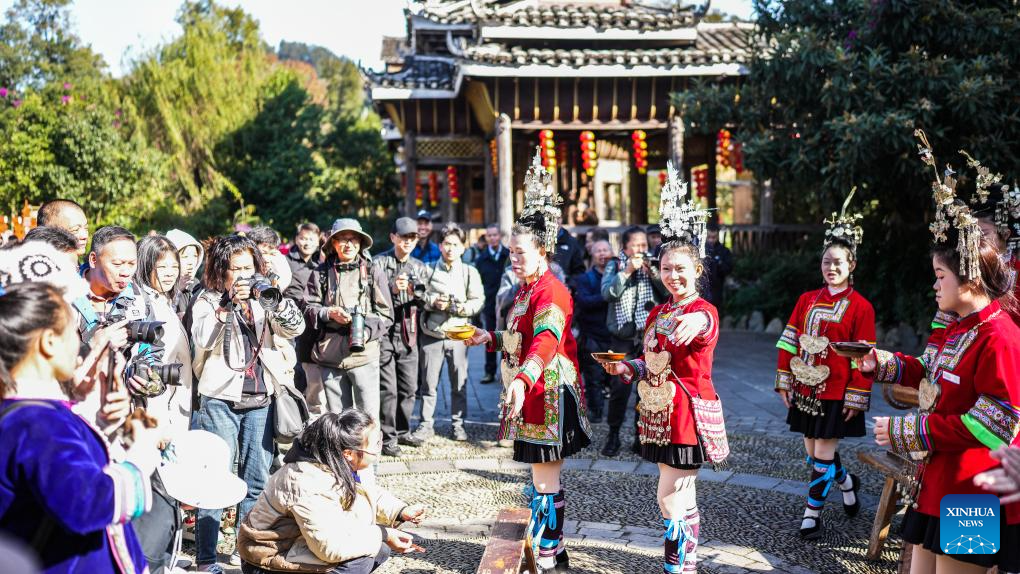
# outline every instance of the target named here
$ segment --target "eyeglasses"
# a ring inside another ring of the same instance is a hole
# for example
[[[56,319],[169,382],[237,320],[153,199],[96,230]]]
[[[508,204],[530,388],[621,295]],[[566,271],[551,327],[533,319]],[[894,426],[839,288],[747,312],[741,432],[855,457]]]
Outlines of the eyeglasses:
[[[375,443],[377,447],[377,450],[355,449],[348,449],[355,452],[359,452],[365,455],[381,456],[382,452],[383,438],[381,434],[380,434],[378,439]]]
[[[340,237],[334,237],[333,241],[338,244],[350,244],[352,245],[360,243],[360,238],[356,237],[346,237],[348,238]]]

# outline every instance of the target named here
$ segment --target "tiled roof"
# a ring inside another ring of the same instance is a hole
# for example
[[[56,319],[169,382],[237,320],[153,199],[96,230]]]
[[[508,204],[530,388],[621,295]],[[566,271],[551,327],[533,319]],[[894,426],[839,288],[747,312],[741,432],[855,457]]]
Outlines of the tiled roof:
[[[404,58],[403,68],[398,72],[394,73],[364,72],[373,85],[378,87],[441,90],[451,90],[455,87],[458,66],[452,59],[448,58],[409,55]]]
[[[592,26],[598,29],[610,28],[647,31],[676,29],[695,25],[697,16],[692,9],[661,9],[634,3],[624,6],[622,2],[616,5],[589,3],[565,4],[544,4],[531,0],[510,1],[500,0],[429,0],[417,4],[422,7],[419,15],[442,24],[476,23],[486,25],[529,26],[546,26],[566,28],[579,28]]]
[[[515,66],[533,64],[575,66],[592,65],[659,66],[700,65],[726,63],[747,63],[750,59],[752,52],[749,46],[749,26],[734,24],[713,25],[700,25],[696,43],[690,47],[617,49],[593,49],[589,48],[561,49],[508,46],[501,44],[485,44],[465,47],[462,56],[467,61],[498,65]]]

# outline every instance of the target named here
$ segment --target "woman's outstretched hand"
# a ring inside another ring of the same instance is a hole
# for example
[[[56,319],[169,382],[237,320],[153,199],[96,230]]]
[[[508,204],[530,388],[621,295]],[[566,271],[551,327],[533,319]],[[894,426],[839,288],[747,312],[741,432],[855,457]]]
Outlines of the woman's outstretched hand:
[[[487,345],[492,341],[488,331],[481,329],[476,329],[472,336],[464,341],[467,346]]]
[[[697,337],[706,330],[709,324],[709,319],[706,313],[702,312],[696,312],[683,315],[679,320],[678,326],[670,337],[674,342],[680,345],[688,345]]]

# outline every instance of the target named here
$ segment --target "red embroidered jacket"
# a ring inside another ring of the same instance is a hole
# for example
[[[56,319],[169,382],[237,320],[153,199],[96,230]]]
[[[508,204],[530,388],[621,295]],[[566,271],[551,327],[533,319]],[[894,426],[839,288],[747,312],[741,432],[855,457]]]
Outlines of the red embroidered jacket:
[[[1020,429],[1020,330],[995,301],[984,309],[949,324],[934,356],[927,359],[880,351],[874,380],[917,387],[925,377],[941,390],[931,415],[911,414],[890,419],[891,449],[898,452],[930,452],[930,459],[923,473],[918,505],[918,511],[930,516],[940,516],[940,499],[947,494],[973,494],[986,492],[972,483],[974,475],[1000,465],[987,453],[1015,441]],[[1005,506],[1009,525],[1020,523],[1020,502]]]
[[[717,397],[712,380],[712,366],[715,347],[718,341],[719,325],[717,308],[703,298],[695,298],[692,302],[678,307],[670,302],[656,306],[649,314],[645,325],[644,349],[648,351],[653,337],[658,351],[670,352],[670,380],[678,385],[682,385],[694,396],[714,401]],[[678,388],[673,399],[670,420],[670,443],[680,445],[697,445],[698,441],[691,402],[687,394]],[[681,345],[669,339],[675,331],[677,321],[683,314],[704,313],[708,318],[708,326],[688,345]],[[625,361],[631,373],[622,375],[623,382],[636,383],[649,377],[644,353],[635,360]]]
[[[566,286],[555,277],[552,272],[547,271],[533,283],[521,285],[507,318],[507,330],[490,332],[491,340],[487,350],[504,352],[504,378],[510,374],[524,382],[527,389],[523,409],[523,424],[519,424],[515,434],[518,439],[547,444],[559,444],[560,393],[565,389],[573,393],[577,403],[582,424],[588,434],[583,388],[580,384],[576,342],[570,329],[573,309],[573,301]]]
[[[832,295],[826,286],[818,290],[807,292],[801,295],[776,346],[779,350],[777,374],[775,386],[776,390],[789,390],[794,387],[795,379],[790,368],[791,359],[799,354],[807,363],[809,355],[800,348],[800,335],[824,336],[831,342],[856,342],[862,340],[875,344],[875,317],[872,305],[854,289],[849,288]],[[872,382],[870,378],[863,375],[851,360],[839,356],[828,347],[813,358],[814,362],[809,364],[829,366],[830,373],[817,397],[823,400],[845,400],[845,407],[865,411],[869,408]],[[810,391],[806,386],[796,385],[806,397]]]

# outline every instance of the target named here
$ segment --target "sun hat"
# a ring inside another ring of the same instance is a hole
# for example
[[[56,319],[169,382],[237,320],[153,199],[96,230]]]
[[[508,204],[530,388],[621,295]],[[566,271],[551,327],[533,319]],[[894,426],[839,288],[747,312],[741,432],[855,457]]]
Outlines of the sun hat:
[[[175,437],[164,455],[164,464],[157,470],[168,495],[187,505],[205,509],[220,509],[235,505],[247,495],[247,484],[229,469],[232,462],[228,445],[221,437],[205,430],[190,430]]]

